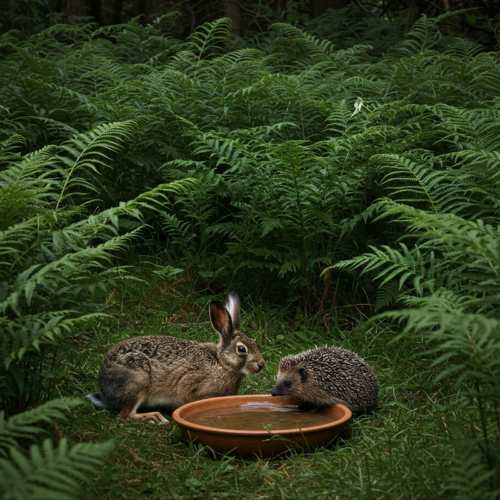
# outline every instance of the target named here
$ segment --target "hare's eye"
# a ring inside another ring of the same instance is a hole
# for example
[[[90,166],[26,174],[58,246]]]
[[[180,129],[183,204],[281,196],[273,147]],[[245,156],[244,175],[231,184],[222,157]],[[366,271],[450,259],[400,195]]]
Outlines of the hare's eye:
[[[242,353],[243,354],[247,352],[246,347],[242,345],[239,345],[237,348],[238,353]]]

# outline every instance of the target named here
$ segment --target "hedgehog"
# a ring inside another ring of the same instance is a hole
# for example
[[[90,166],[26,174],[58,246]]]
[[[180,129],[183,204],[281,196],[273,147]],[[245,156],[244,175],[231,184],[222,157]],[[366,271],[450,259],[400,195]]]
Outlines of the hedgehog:
[[[325,407],[329,407],[339,403],[345,405],[354,412],[371,411],[377,406],[378,384],[376,376],[370,367],[360,356],[348,350],[331,346],[325,346],[282,358],[280,362],[277,382],[271,396],[285,396],[297,398],[301,403],[299,407],[309,412],[314,413]]]

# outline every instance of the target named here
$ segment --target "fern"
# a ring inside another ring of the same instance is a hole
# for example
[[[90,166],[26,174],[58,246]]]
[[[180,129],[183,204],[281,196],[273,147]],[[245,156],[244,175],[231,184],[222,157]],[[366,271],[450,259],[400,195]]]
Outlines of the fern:
[[[380,280],[380,288],[394,280],[398,285],[400,291],[407,282],[411,280],[413,292],[421,296],[425,290],[433,291],[439,286],[436,282],[436,276],[444,276],[445,270],[441,269],[443,263],[437,263],[433,251],[423,255],[418,247],[410,250],[405,244],[400,243],[401,252],[384,245],[381,249],[372,247],[373,253],[343,261],[327,269],[340,269],[347,268],[351,270],[362,268],[362,273],[376,272],[375,280]]]
[[[473,490],[469,484],[474,484],[476,489],[494,498],[499,487],[497,479],[500,465],[497,460],[500,437],[499,417],[500,401],[500,323],[497,318],[500,293],[499,226],[494,227],[479,220],[466,220],[452,213],[433,213],[389,201],[385,207],[385,215],[403,220],[408,230],[419,239],[412,253],[402,244],[403,253],[389,247],[373,248],[374,252],[336,264],[336,268],[356,269],[362,267],[364,272],[378,272],[374,279],[381,281],[381,286],[392,284],[392,289],[399,288],[397,299],[408,308],[386,312],[382,315],[405,324],[403,334],[417,334],[425,337],[436,355],[435,364],[445,364],[436,381],[457,373],[454,384],[456,391],[475,405],[482,422],[482,434],[469,440],[471,444],[454,461],[451,488],[463,495]],[[440,255],[439,265],[434,265],[435,251]],[[402,288],[409,279],[413,279],[413,287]],[[438,276],[442,283],[429,279]],[[465,475],[457,476],[457,472],[466,470]],[[465,485],[464,476],[471,482]]]
[[[148,256],[155,247],[159,275],[183,272],[215,289],[247,285],[255,294],[279,296],[310,313],[340,302],[352,305],[352,294],[373,293],[384,315],[402,323],[405,335],[422,335],[444,369],[481,423],[481,433],[471,438],[469,481],[478,480],[478,491],[495,491],[493,451],[498,441],[498,363],[499,233],[499,56],[476,43],[443,34],[445,16],[435,19],[423,17],[410,29],[403,16],[392,22],[377,16],[365,16],[354,6],[325,14],[330,28],[316,21],[302,25],[278,22],[267,32],[242,39],[230,39],[230,20],[223,18],[202,25],[185,41],[175,39],[166,27],[175,20],[175,13],[144,26],[138,19],[113,27],[57,25],[25,40],[17,31],[0,37],[0,277],[1,345],[0,394],[9,417],[55,395],[43,367],[65,353],[81,330],[107,312],[94,300],[122,279],[136,279],[137,270],[118,259],[133,247]],[[48,447],[38,463],[57,463],[58,451]],[[14,476],[23,463],[11,456]],[[448,487],[469,492],[458,479]],[[463,452],[457,448],[453,472]],[[34,472],[35,454],[26,470]]]
[[[21,438],[32,439],[44,431],[38,426],[44,422],[49,424],[56,420],[60,420],[65,418],[64,411],[69,409],[76,405],[81,404],[79,400],[67,398],[50,401],[36,408],[24,412],[6,419],[4,411],[0,412],[0,456],[7,457],[9,449],[21,450],[18,440]]]
[[[222,18],[212,23],[206,23],[197,29],[188,39],[192,45],[194,50],[198,52],[198,65],[204,55],[205,56],[209,50],[216,46],[216,45],[227,41],[229,36],[229,32],[231,27],[231,20],[228,18]]]
[[[101,273],[100,280],[96,279],[96,272],[112,268],[111,253],[125,250],[128,242],[136,237],[143,219],[142,211],[157,211],[167,198],[168,193],[180,193],[195,185],[194,181],[186,180],[161,185],[113,208],[101,211],[95,215],[86,215],[84,207],[77,209],[70,204],[90,191],[99,189],[89,175],[107,167],[111,154],[119,151],[125,141],[140,123],[125,122],[100,127],[64,143],[58,147],[48,147],[24,157],[12,155],[13,141],[6,141],[2,160],[6,166],[2,173],[2,229],[0,236],[0,276],[3,280],[0,295],[0,323],[4,333],[1,346],[2,367],[0,374],[2,382],[0,393],[8,400],[11,411],[17,411],[25,395],[36,394],[44,380],[35,373],[29,376],[23,363],[40,359],[39,370],[42,370],[48,352],[64,345],[64,338],[82,324],[103,316],[102,312],[81,305],[96,292],[96,281],[101,289],[115,283],[112,273]],[[138,220],[139,227],[129,232],[120,232],[120,220]]]
[[[381,170],[388,172],[381,181],[389,187],[391,197],[402,204],[427,206],[429,211],[436,213],[458,213],[468,211],[474,206],[470,201],[471,193],[467,193],[466,186],[466,178],[463,174],[454,176],[452,171],[437,168],[433,165],[426,164],[425,158],[418,158],[418,163],[409,158],[401,157],[397,155],[375,155],[372,160],[382,165]]]
[[[10,460],[0,459],[0,469],[5,479],[0,487],[0,491],[5,499],[24,499],[28,498],[53,499],[74,499],[75,491],[82,482],[89,482],[89,475],[96,472],[98,466],[102,464],[106,455],[111,451],[111,445],[97,445],[85,443],[77,444],[70,448],[65,438],[62,438],[57,447],[53,446],[50,440],[45,440],[40,448],[33,444],[27,457],[15,450],[11,451]]]
[[[18,439],[34,438],[43,432],[39,425],[43,423],[52,423],[55,419],[60,420],[66,418],[63,412],[82,402],[72,399],[61,399],[52,401],[33,409],[6,419],[3,410],[0,414],[0,469],[3,479],[0,485],[0,493],[4,499],[49,498],[71,499],[75,497],[75,493],[105,461],[107,456],[113,447],[113,443],[93,444],[83,443],[70,447],[65,437],[55,447],[50,439],[45,439],[41,445],[33,444],[27,453],[19,446]]]

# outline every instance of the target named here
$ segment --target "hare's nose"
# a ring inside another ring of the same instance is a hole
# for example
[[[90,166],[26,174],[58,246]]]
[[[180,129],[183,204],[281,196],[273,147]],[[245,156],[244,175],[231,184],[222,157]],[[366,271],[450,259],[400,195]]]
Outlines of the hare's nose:
[[[261,362],[263,363],[258,364],[260,363],[257,364],[258,368],[258,371],[261,371],[264,367],[265,366],[265,362]]]

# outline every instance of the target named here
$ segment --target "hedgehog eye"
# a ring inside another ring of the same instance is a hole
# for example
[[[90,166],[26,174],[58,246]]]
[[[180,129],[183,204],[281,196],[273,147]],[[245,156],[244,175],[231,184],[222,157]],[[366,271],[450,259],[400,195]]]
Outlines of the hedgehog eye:
[[[243,345],[239,345],[237,348],[237,352],[243,354],[245,354],[247,351],[246,347]]]
[[[286,381],[284,385],[288,388],[292,386],[292,382],[290,381]]]

